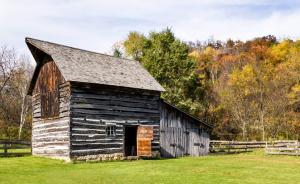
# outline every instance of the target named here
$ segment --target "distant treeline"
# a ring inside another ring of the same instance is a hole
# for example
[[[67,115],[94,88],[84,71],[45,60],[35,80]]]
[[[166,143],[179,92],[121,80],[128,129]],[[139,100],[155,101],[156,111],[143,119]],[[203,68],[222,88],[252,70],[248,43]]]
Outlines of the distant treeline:
[[[247,41],[234,40],[220,41],[211,40],[204,42],[184,42],[176,38],[170,29],[166,29],[160,32],[150,32],[147,36],[136,32],[131,32],[123,43],[114,49],[114,54],[119,57],[129,57],[140,61],[151,74],[168,90],[163,94],[163,98],[190,113],[200,117],[214,125],[213,138],[244,140],[291,139],[297,139],[300,131],[300,41],[286,40],[279,40],[275,37],[270,35]]]

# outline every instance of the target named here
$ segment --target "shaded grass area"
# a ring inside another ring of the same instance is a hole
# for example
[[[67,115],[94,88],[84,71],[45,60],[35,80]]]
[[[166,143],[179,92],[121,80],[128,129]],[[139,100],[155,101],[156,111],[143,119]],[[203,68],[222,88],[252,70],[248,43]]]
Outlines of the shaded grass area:
[[[19,148],[17,149],[8,149],[7,152],[6,156],[4,153],[4,149],[0,149],[0,157],[16,157],[16,156],[18,157],[31,155],[31,149],[29,148]],[[0,183],[1,184],[1,181]]]
[[[9,149],[7,150],[9,154],[10,153],[31,153],[31,149],[29,148],[21,148],[17,149]],[[1,150],[1,152],[4,152],[4,150]]]
[[[209,183],[213,184],[220,183],[258,183],[273,184],[284,183],[295,184],[300,182],[300,157],[282,156],[265,156],[263,152],[255,152],[232,155],[216,155],[194,158],[189,157],[176,159],[148,160],[130,161],[121,161],[97,163],[80,163],[74,164],[61,161],[43,158],[30,157],[10,158],[0,158],[0,184],[13,184],[39,183],[48,184],[52,183],[67,184],[87,184],[106,183],[110,184],[119,183],[177,183]]]

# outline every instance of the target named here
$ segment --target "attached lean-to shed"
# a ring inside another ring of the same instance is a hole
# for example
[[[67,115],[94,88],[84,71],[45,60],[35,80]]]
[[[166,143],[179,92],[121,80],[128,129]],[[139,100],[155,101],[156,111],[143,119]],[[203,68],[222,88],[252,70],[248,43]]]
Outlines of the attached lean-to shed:
[[[166,151],[170,150],[164,139],[168,136],[168,128],[174,128],[170,121],[178,123],[176,119],[165,121],[166,117],[173,117],[173,113],[177,114],[178,109],[174,108],[170,115],[166,115],[171,109],[161,104],[160,95],[165,89],[136,61],[118,58],[102,54],[53,43],[30,38],[26,38],[26,42],[37,63],[29,88],[28,92],[33,98],[32,149],[33,155],[44,156],[69,160],[85,160],[94,159],[101,160],[122,159],[126,157],[150,157],[162,155],[167,156]],[[191,127],[199,128],[202,132],[203,123],[195,123],[191,118]],[[190,119],[185,119],[185,124],[189,124]],[[181,156],[185,154],[178,154],[175,150],[176,156]],[[187,128],[187,132],[193,129]],[[189,155],[200,155],[193,153]]]
[[[201,120],[181,110],[167,102],[162,101],[161,105],[160,116],[160,137],[161,155],[164,157],[173,157],[192,156],[196,156],[207,155],[209,151],[210,134],[212,127]]]

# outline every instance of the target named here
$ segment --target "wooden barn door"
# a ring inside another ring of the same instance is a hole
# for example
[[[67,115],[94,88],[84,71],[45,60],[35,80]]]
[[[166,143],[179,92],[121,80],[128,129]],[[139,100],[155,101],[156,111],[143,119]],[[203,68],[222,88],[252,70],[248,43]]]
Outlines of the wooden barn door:
[[[193,128],[195,129],[189,129],[189,150],[188,152],[190,156],[196,156],[205,155],[206,153],[206,148],[205,150],[206,145],[203,143],[205,143],[202,133],[201,129],[197,128]]]
[[[206,155],[209,153],[209,148],[210,138],[209,134],[205,131],[202,131],[202,134],[201,134],[204,147],[203,154]]]
[[[151,126],[138,126],[137,133],[137,155],[140,156],[148,156],[146,157],[152,156],[152,153],[151,142],[153,139],[153,127]]]
[[[160,141],[161,145],[161,153],[163,157],[180,157],[186,155],[188,150],[187,151],[188,146],[187,145],[189,141],[189,136],[188,132],[183,130],[182,128],[174,127],[169,127],[161,130],[161,137]]]

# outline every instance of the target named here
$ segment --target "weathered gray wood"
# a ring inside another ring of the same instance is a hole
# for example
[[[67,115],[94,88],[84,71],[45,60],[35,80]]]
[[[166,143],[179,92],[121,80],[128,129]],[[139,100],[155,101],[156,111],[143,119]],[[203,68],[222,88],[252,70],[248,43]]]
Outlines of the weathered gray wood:
[[[270,144],[266,143],[265,153],[267,154],[280,155],[292,155],[299,156],[300,154],[300,143],[297,141],[291,142],[285,141],[287,142],[271,142]],[[277,145],[279,144],[280,146]]]
[[[185,155],[186,155],[187,152],[186,147],[187,149],[186,142],[187,136],[183,134],[185,134],[185,132],[181,129],[183,128],[173,127],[169,127],[161,130],[161,154],[165,157],[181,157]]]
[[[73,105],[72,103],[72,108],[85,109],[91,109],[108,110],[120,111],[133,112],[151,113],[158,113],[158,109],[153,110],[144,108],[137,108],[134,106],[130,108],[126,107],[124,107],[117,105],[104,105],[92,104],[74,103]]]
[[[81,86],[77,84],[73,85],[64,84],[60,86],[59,110],[60,110],[59,116],[55,119],[45,121],[41,119],[41,114],[39,101],[40,97],[37,94],[34,100],[33,125],[33,153],[37,154],[61,157],[65,156],[70,158],[94,154],[104,154],[123,153],[124,141],[124,126],[133,125],[135,126],[146,125],[153,127],[153,139],[151,142],[151,151],[157,151],[162,150],[163,156],[166,155],[177,157],[186,155],[197,156],[207,154],[209,146],[209,131],[206,125],[200,123],[196,120],[175,108],[165,107],[160,109],[160,93],[140,90],[108,87],[102,87],[100,88],[87,85]],[[106,126],[111,125],[116,126],[116,135],[112,137],[106,137]]]
[[[148,93],[138,90],[118,89],[110,88],[92,89],[74,85],[71,91],[70,107],[71,107],[71,157],[90,155],[88,154],[102,154],[123,153],[124,135],[123,129],[125,125],[153,125],[154,134],[152,143],[153,147],[152,150],[155,151],[159,150],[159,93],[155,92]],[[108,139],[105,132],[105,129],[108,124],[116,125],[116,136]]]
[[[146,103],[137,102],[128,101],[130,102],[125,101],[117,100],[112,101],[114,100],[108,98],[107,100],[99,99],[82,98],[74,97],[73,95],[73,102],[76,103],[80,104],[83,103],[88,104],[105,105],[110,105],[122,107],[129,107],[131,106],[146,109],[152,109],[156,110],[158,109],[158,105],[157,103],[153,103],[146,101],[144,102]]]
[[[265,148],[265,150],[267,154],[273,152],[277,153],[286,151],[289,152],[296,151],[298,150],[294,148],[297,146],[297,141],[293,140],[289,140],[269,141],[229,141],[211,140],[210,143],[210,152],[217,153],[221,152],[222,153],[236,153],[248,151],[252,151],[255,149],[261,148]]]
[[[161,153],[163,157],[178,157],[186,155],[193,156],[197,156],[204,155],[208,154],[209,150],[209,129],[206,125],[191,117],[174,107],[162,102],[160,110],[160,128],[161,132],[160,135],[161,149]]]
[[[149,113],[135,112],[121,111],[113,110],[109,110],[91,109],[73,108],[72,109],[72,113],[75,114],[82,116],[87,115],[102,115],[119,116],[120,118],[125,116],[130,117],[141,118],[146,117],[159,118],[159,114],[157,113]]]
[[[160,100],[158,99],[145,99],[133,98],[118,96],[120,97],[114,96],[112,96],[108,94],[106,95],[89,94],[83,93],[85,94],[79,94],[72,91],[72,96],[70,96],[74,99],[83,98],[89,99],[104,100],[120,101],[123,102],[130,102],[141,103],[150,104],[154,106],[156,105],[156,102],[154,102]]]

